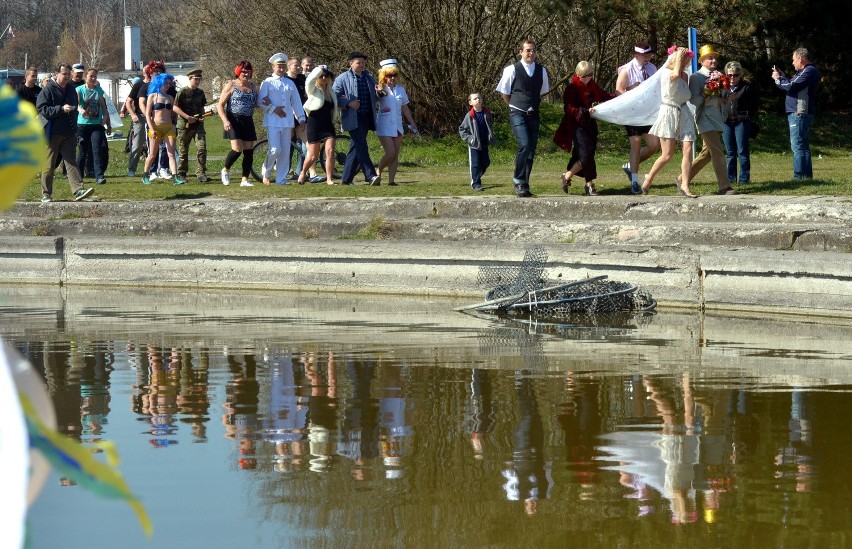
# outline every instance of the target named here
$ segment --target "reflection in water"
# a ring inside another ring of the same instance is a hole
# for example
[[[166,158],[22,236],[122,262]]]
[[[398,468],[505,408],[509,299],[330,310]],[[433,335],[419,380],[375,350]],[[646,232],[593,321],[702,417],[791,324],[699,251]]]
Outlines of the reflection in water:
[[[852,402],[848,385],[777,373],[777,357],[745,368],[718,367],[737,358],[736,345],[685,348],[679,324],[660,313],[653,322],[659,333],[641,334],[642,326],[582,332],[580,340],[558,339],[563,333],[514,324],[476,325],[465,333],[463,345],[446,334],[403,344],[383,343],[393,323],[385,322],[378,335],[368,325],[344,344],[314,327],[309,336],[237,338],[148,334],[103,339],[84,334],[14,335],[9,338],[44,374],[63,431],[86,442],[106,437],[134,450],[122,471],[154,513],[155,537],[167,544],[215,546],[251,538],[263,546],[316,544],[370,546],[412,545],[473,546],[524,543],[535,545],[571,544],[632,545],[672,541],[718,546],[747,544],[760,534],[767,544],[842,546],[852,533],[852,474],[845,459],[852,451],[845,419]],[[60,524],[58,532],[40,527],[35,546],[51,546],[80,529],[93,535],[107,526],[85,526],[74,488],[50,486],[30,518],[36,524]],[[204,532],[186,532],[170,514],[173,510],[210,524]],[[647,357],[671,348],[679,362],[665,367]],[[610,340],[612,352],[595,361],[589,348]],[[613,364],[610,357],[644,353],[641,361]],[[123,522],[108,508],[99,512],[108,524]],[[837,356],[852,356],[839,346]]]
[[[225,413],[222,417],[222,421],[225,428],[225,437],[237,440],[239,447],[239,455],[238,462],[240,469],[256,469],[257,461],[255,456],[260,420],[258,413],[260,387],[256,375],[256,364],[254,356],[246,354],[242,355],[242,363],[233,355],[226,353],[227,365],[231,378],[227,385],[225,401],[223,405]]]
[[[131,399],[131,408],[148,427],[149,443],[156,448],[164,448],[177,443],[178,423],[190,424],[194,442],[203,441],[206,437],[206,424],[209,420],[208,414],[209,400],[207,393],[207,372],[209,364],[206,349],[202,348],[198,351],[199,360],[195,361],[191,352],[180,348],[172,348],[167,351],[154,345],[137,345],[127,344],[127,364],[136,371],[136,381]]]
[[[517,408],[517,419],[513,432],[514,447],[511,461],[503,472],[506,482],[503,487],[506,492],[507,499],[511,501],[523,500],[526,513],[530,515],[536,513],[538,500],[549,498],[553,482],[550,476],[550,462],[545,462],[544,451],[544,432],[535,391],[527,372],[516,372],[514,384]]]

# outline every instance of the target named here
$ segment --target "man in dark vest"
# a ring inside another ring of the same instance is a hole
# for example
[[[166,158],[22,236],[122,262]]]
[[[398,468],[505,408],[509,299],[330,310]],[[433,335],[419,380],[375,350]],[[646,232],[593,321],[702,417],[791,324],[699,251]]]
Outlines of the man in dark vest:
[[[539,108],[542,96],[550,92],[549,76],[546,69],[536,62],[536,43],[528,38],[522,44],[519,52],[520,61],[505,68],[499,83],[497,89],[509,107],[509,117],[511,128],[518,142],[513,179],[515,193],[519,197],[530,197],[529,180],[538,140],[540,123]]]

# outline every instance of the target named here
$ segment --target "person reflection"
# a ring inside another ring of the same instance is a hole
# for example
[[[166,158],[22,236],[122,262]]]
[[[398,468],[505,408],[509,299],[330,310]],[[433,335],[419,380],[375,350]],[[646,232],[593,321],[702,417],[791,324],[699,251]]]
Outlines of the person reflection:
[[[598,467],[594,461],[597,438],[602,433],[602,422],[598,397],[600,393],[600,382],[596,380],[576,380],[573,372],[568,372],[566,379],[566,387],[569,399],[563,407],[564,411],[557,418],[565,434],[568,467],[575,472],[577,481],[582,486],[581,498],[585,499],[591,496],[589,489],[595,484],[599,483]]]
[[[79,387],[81,399],[80,412],[83,438],[93,437],[89,440],[98,440],[103,431],[103,427],[106,423],[110,408],[109,376],[114,368],[114,354],[104,349],[108,347],[106,342],[92,342],[92,355],[86,354],[83,359],[84,367],[79,373]]]
[[[779,479],[795,479],[795,492],[812,492],[812,482],[814,475],[812,460],[811,415],[811,410],[809,394],[795,386],[791,394],[790,418],[788,424],[788,440],[786,446],[778,450],[774,459],[774,463],[776,468],[775,477]]]
[[[376,401],[371,398],[371,384],[375,374],[375,367],[369,359],[359,363],[348,357],[345,362],[347,377],[352,386],[352,397],[345,400],[345,407],[343,411],[342,425],[338,447],[338,455],[349,458],[353,461],[351,472],[352,477],[357,480],[365,480],[367,475],[366,466],[368,462],[378,456],[378,410]]]
[[[271,371],[269,413],[262,423],[262,438],[275,446],[275,470],[281,472],[291,472],[302,463],[304,452],[303,441],[305,437],[308,408],[308,397],[298,395],[301,383],[297,384],[295,369],[299,366],[294,365],[291,352],[286,350],[281,353],[272,355],[270,367]]]
[[[326,368],[324,376],[318,361],[315,362],[313,352],[302,356],[305,367],[306,375],[309,381],[311,393],[309,404],[309,432],[310,470],[314,472],[322,472],[327,470],[331,463],[331,456],[330,433],[337,428],[337,379],[334,353],[329,351]]]
[[[81,362],[79,346],[75,343],[68,345],[55,345],[51,342],[45,342],[44,359],[44,371],[49,393],[54,405],[57,422],[57,429],[61,433],[79,441],[82,433],[82,425],[80,412],[82,400],[78,386],[71,381],[73,365]]]
[[[470,434],[474,457],[481,460],[484,455],[484,443],[489,433],[493,431],[496,421],[493,405],[492,383],[489,371],[473,367],[471,371],[471,381],[470,385],[471,391],[466,414],[466,432]]]
[[[412,446],[413,432],[411,425],[411,404],[406,397],[406,388],[402,373],[402,367],[394,365],[382,365],[378,384],[381,433],[380,446],[384,464],[387,468],[385,474],[388,479],[400,479],[404,474],[402,458],[408,454]]]
[[[180,372],[179,393],[177,397],[178,412],[181,416],[181,422],[191,424],[193,437],[196,442],[203,442],[207,440],[206,431],[206,423],[210,421],[209,414],[210,400],[208,395],[209,385],[208,379],[209,365],[209,349],[200,347],[197,368],[193,366],[193,357],[190,351],[183,351]]]
[[[502,474],[506,480],[503,486],[508,500],[517,502],[523,498],[525,511],[529,516],[537,513],[538,499],[549,498],[553,482],[550,475],[550,464],[545,462],[543,453],[544,433],[536,395],[528,371],[515,372],[514,386],[518,410],[518,418],[513,433],[514,452],[512,460]]]
[[[138,394],[132,399],[132,409],[136,412],[145,416],[150,425],[149,433],[153,438],[149,440],[151,445],[158,448],[166,447],[176,442],[170,436],[174,434],[175,429],[173,416],[176,411],[176,398],[179,379],[176,364],[173,371],[173,360],[179,361],[179,352],[176,348],[171,351],[169,358],[164,360],[162,349],[153,345],[147,345],[145,358],[148,366],[142,368],[146,374],[138,374],[139,383],[137,387]]]
[[[695,493],[693,483],[695,476],[694,468],[698,463],[699,442],[696,434],[694,400],[689,375],[684,373],[681,380],[681,386],[683,393],[683,412],[684,418],[681,423],[677,417],[677,407],[673,398],[664,394],[659,388],[655,379],[645,378],[645,386],[650,398],[654,403],[663,422],[663,427],[658,442],[661,458],[665,464],[663,495],[671,502],[672,523],[691,523],[697,520]]]
[[[695,428],[692,392],[688,376],[678,379],[665,380],[644,376],[641,389],[634,382],[630,392],[633,398],[642,397],[653,406],[654,411],[643,412],[645,421],[654,415],[663,421],[660,432],[637,429],[625,429],[606,434],[600,437],[606,442],[597,448],[609,457],[598,458],[620,463],[605,468],[621,472],[619,483],[634,492],[625,497],[638,499],[640,503],[639,516],[654,512],[653,498],[649,486],[669,501],[672,523],[694,522],[697,518],[693,485],[694,474],[693,467],[698,463],[698,441]],[[681,405],[676,404],[675,396],[680,393],[684,389]],[[677,418],[683,412],[683,421]]]
[[[238,464],[241,469],[255,469],[257,465],[255,450],[255,445],[258,429],[258,420],[257,416],[259,399],[259,384],[256,378],[256,362],[254,356],[247,354],[243,355],[244,366],[239,363],[234,356],[229,353],[226,355],[229,372],[232,377],[225,389],[225,401],[223,405],[225,412],[222,417],[226,438],[238,440],[239,446],[239,453]]]

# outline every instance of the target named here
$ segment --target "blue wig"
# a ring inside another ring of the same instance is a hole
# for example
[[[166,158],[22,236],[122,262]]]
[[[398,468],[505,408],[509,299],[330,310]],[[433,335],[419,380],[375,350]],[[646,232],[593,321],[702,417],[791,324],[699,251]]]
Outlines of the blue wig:
[[[160,93],[163,86],[166,82],[174,81],[174,77],[167,73],[162,73],[155,76],[152,80],[149,86],[149,93]]]

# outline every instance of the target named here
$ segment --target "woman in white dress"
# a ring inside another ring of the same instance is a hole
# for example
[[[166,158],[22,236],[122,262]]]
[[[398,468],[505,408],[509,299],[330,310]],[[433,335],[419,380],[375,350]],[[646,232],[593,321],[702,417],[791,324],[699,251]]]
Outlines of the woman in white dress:
[[[396,82],[399,74],[395,58],[381,61],[378,81],[376,85],[376,91],[379,98],[378,111],[376,119],[376,134],[384,150],[384,154],[377,167],[377,173],[380,177],[387,168],[388,174],[388,185],[396,186],[394,179],[397,171],[399,154],[404,131],[402,120],[404,115],[412,133],[419,133],[408,106],[409,100],[404,88]]]
[[[688,62],[695,54],[686,48],[673,46],[669,50],[670,57],[665,66],[661,71],[661,95],[662,103],[655,122],[649,133],[660,138],[661,153],[648,173],[640,189],[632,188],[633,192],[647,194],[656,174],[672,159],[677,140],[682,143],[681,175],[675,180],[675,185],[683,196],[691,198],[697,197],[689,189],[688,183],[680,183],[689,181],[692,158],[692,149],[696,134],[693,116],[687,104],[691,96],[688,84],[688,76],[685,70]]]

